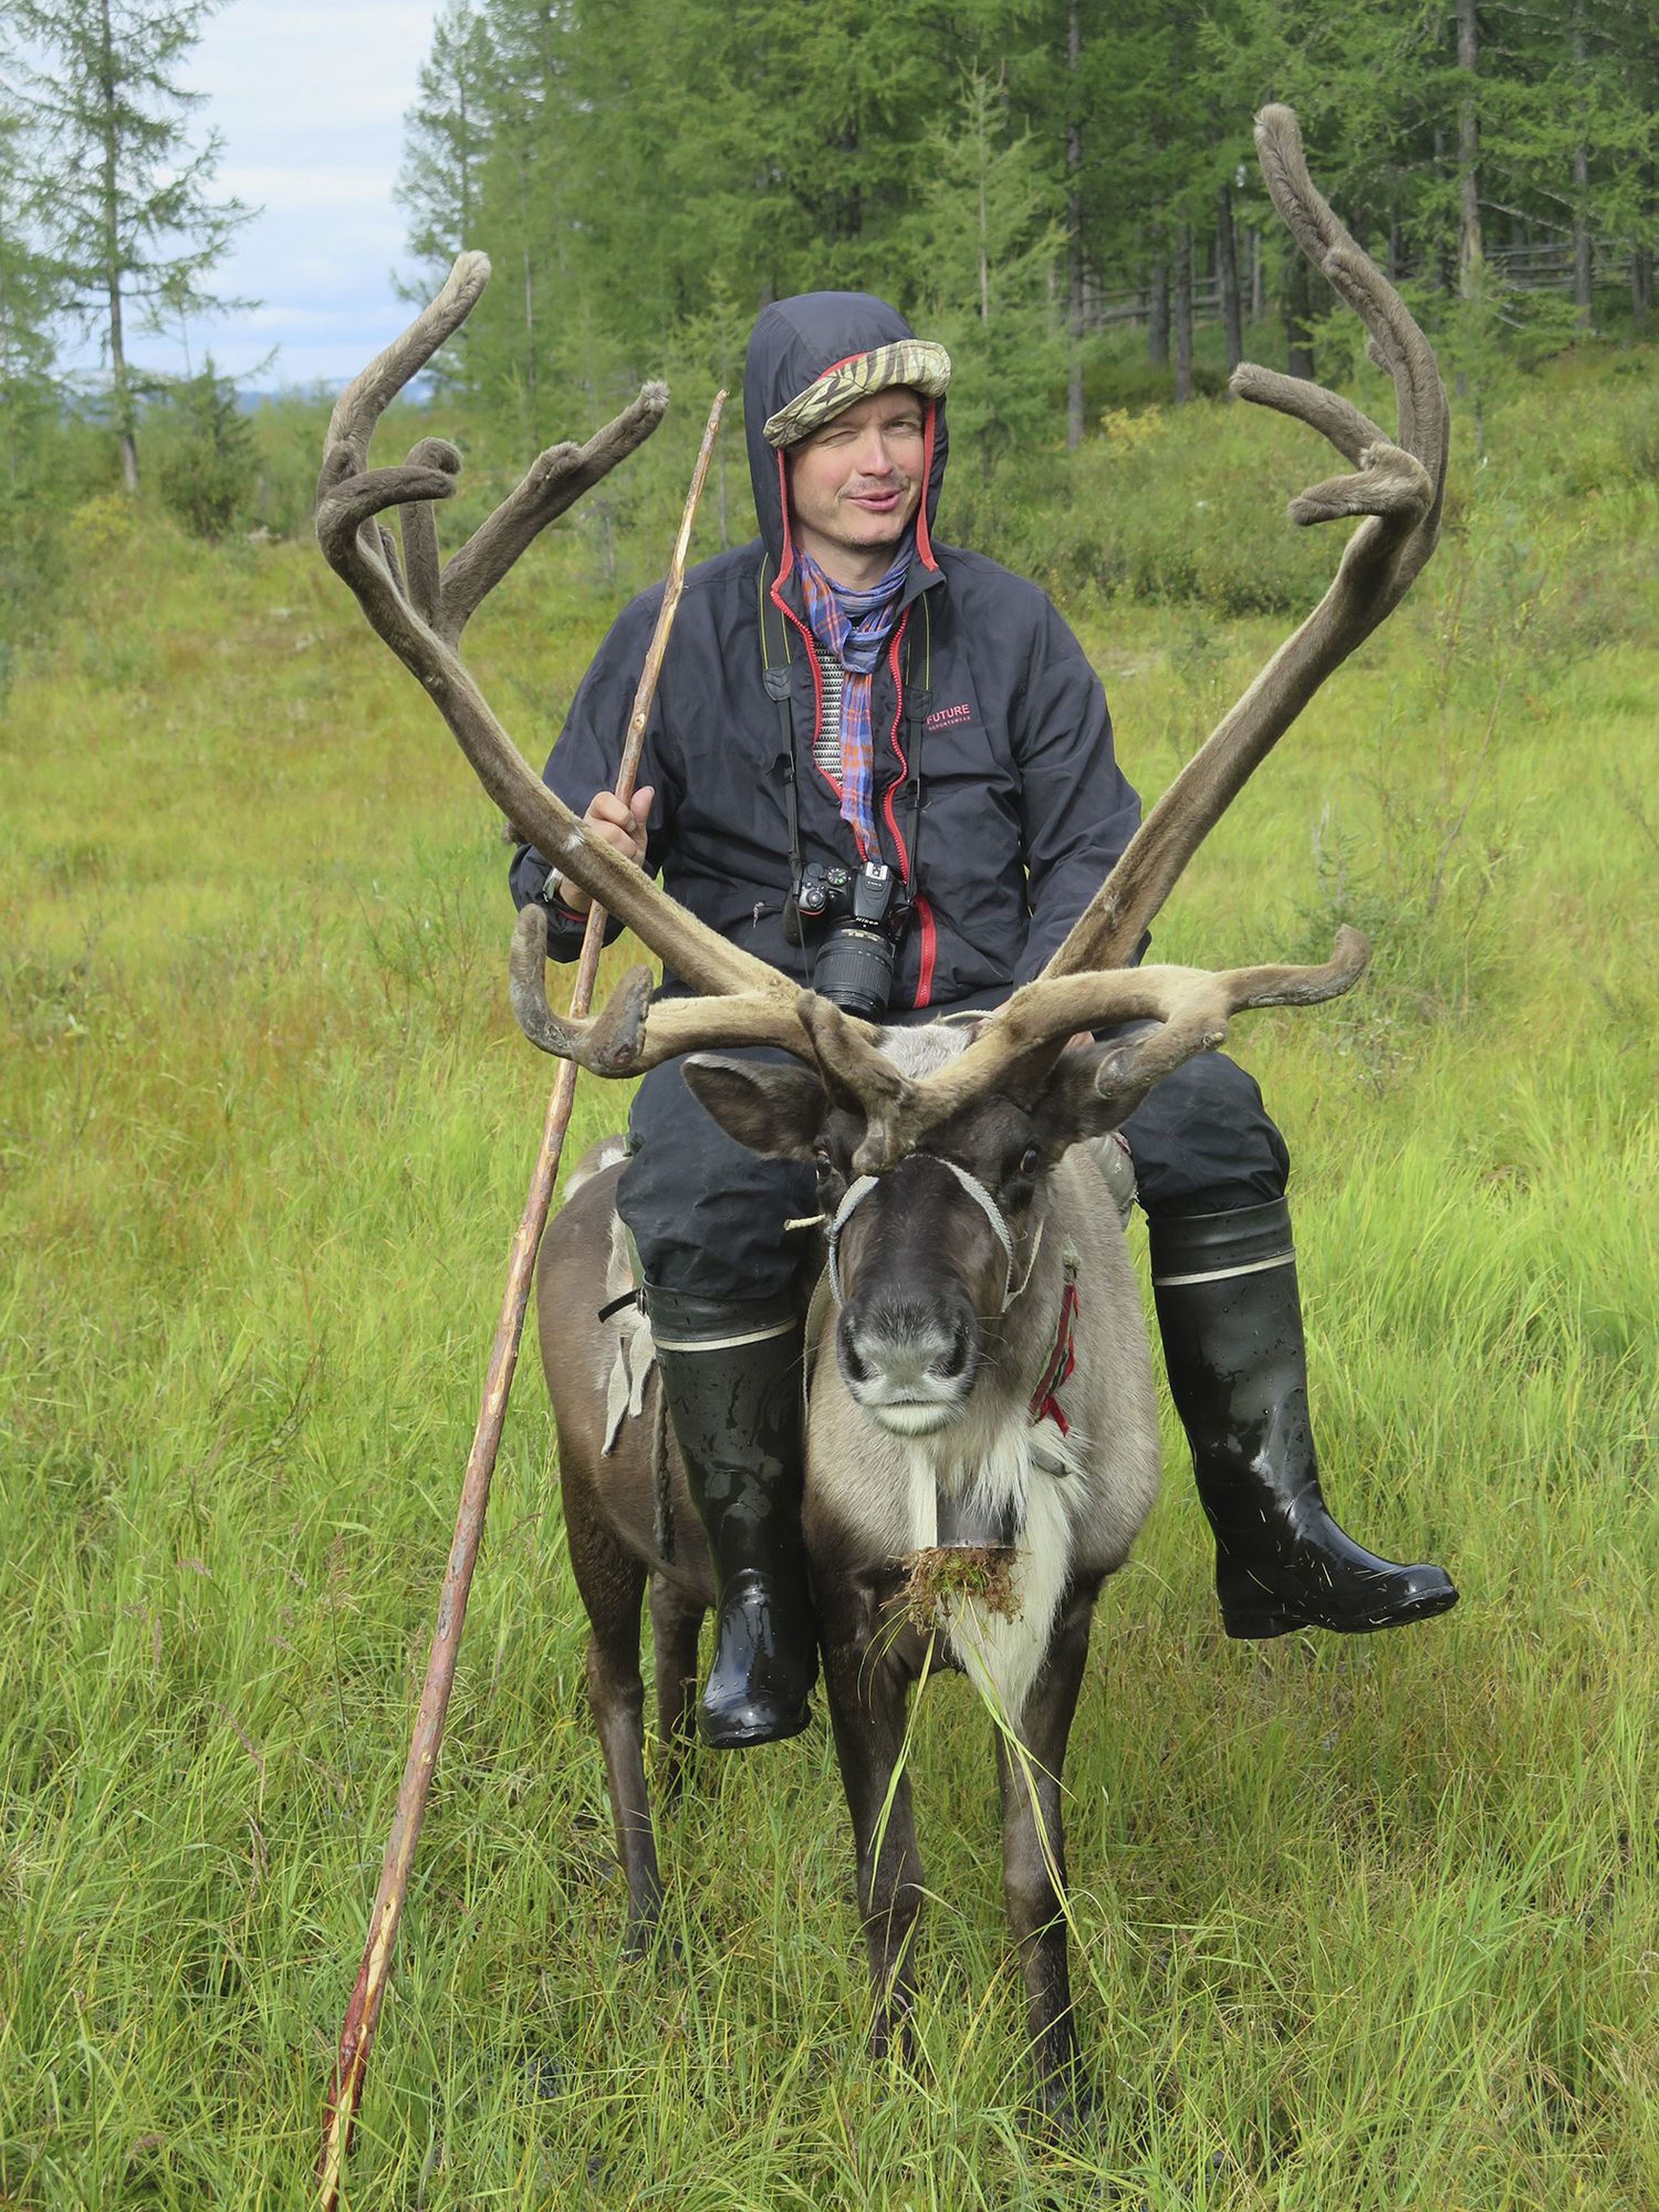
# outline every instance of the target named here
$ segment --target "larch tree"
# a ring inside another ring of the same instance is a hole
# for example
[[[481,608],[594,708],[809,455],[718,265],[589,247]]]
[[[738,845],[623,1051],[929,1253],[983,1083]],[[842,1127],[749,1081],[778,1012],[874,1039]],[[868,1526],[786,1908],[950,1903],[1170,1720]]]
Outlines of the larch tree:
[[[953,432],[978,458],[981,473],[988,477],[998,458],[1043,442],[1056,380],[1065,372],[1069,346],[1062,343],[1049,292],[1064,246],[1059,194],[1030,131],[1012,128],[1006,82],[975,70],[963,81],[953,115],[930,131],[927,143],[927,182],[918,199],[908,303],[927,335],[945,343],[961,372],[951,400]]]
[[[26,198],[21,185],[30,168],[27,123],[17,112],[0,106],[0,494],[17,489],[25,447],[40,415],[54,404],[53,372],[57,357],[52,327],[62,302],[55,270],[31,237]]]
[[[209,191],[222,146],[215,131],[193,146],[190,122],[203,97],[184,88],[179,73],[216,0],[9,0],[7,66],[10,91],[33,125],[39,157],[29,181],[30,211],[62,284],[67,307],[100,337],[110,374],[112,409],[124,477],[130,492],[137,489],[137,396],[128,351],[129,320],[152,330],[168,319],[247,303],[216,300],[205,285],[249,211],[233,199],[215,199]]]
[[[458,253],[477,245],[484,166],[490,148],[495,55],[488,24],[467,0],[447,0],[434,25],[431,50],[417,76],[417,99],[404,115],[404,153],[392,198],[410,216],[410,247],[421,270],[416,282],[398,287],[404,298],[423,300],[441,283]]]
[[[42,559],[43,541],[51,538],[57,502],[38,497],[47,446],[58,410],[52,328],[58,300],[52,272],[33,246],[16,184],[26,167],[27,127],[22,118],[0,105],[0,705],[4,700],[14,665],[13,647],[51,564]]]

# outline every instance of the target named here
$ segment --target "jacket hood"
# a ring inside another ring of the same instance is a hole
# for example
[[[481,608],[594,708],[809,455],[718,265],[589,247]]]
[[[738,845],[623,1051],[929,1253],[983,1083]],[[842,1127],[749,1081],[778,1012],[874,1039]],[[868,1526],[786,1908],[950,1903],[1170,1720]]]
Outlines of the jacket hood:
[[[783,450],[772,439],[792,441],[790,433],[804,417],[823,420],[868,392],[907,384],[926,398],[924,497],[915,526],[916,545],[925,570],[937,569],[930,539],[948,452],[944,391],[950,366],[942,349],[918,340],[905,318],[882,300],[863,293],[817,291],[777,301],[763,309],[751,331],[745,359],[744,392],[745,434],[753,494],[763,538],[782,580],[792,563],[786,507]],[[806,403],[810,388],[830,371],[849,371],[842,384],[825,387],[823,412]]]

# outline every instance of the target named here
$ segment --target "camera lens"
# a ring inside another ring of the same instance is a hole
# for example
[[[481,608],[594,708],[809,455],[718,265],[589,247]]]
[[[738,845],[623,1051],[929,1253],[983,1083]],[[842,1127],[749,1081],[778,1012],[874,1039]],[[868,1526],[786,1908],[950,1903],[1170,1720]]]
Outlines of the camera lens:
[[[823,944],[813,970],[812,988],[848,1012],[865,1019],[879,1019],[888,1009],[896,946],[884,933],[854,923],[843,923],[833,928]]]

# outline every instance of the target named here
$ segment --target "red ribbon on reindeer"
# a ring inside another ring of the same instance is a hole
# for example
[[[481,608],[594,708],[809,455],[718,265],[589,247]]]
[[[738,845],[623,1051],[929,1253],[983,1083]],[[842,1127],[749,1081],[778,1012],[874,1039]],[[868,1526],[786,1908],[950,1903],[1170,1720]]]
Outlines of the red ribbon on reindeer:
[[[1055,1394],[1069,1380],[1075,1369],[1074,1336],[1079,1308],[1075,1276],[1076,1262],[1068,1260],[1054,1345],[1030,1401],[1030,1417],[1033,1425],[1045,1419],[1053,1420],[1063,1437],[1070,1434],[1069,1421]]]

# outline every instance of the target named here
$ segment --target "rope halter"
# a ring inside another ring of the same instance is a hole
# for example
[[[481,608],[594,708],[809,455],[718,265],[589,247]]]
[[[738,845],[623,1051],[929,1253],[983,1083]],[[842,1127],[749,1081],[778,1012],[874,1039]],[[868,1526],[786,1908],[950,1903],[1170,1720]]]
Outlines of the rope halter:
[[[1017,1255],[1013,1234],[991,1192],[971,1172],[951,1159],[936,1154],[927,1156],[954,1176],[963,1190],[981,1209],[1005,1255],[1005,1287],[999,1314],[1005,1314],[1029,1285],[1042,1243],[1043,1224],[1039,1224],[1024,1276],[1016,1283]],[[880,1177],[866,1174],[852,1182],[825,1231],[829,1279],[833,1298],[838,1309],[844,1302],[838,1263],[839,1237],[850,1217],[877,1187]]]

